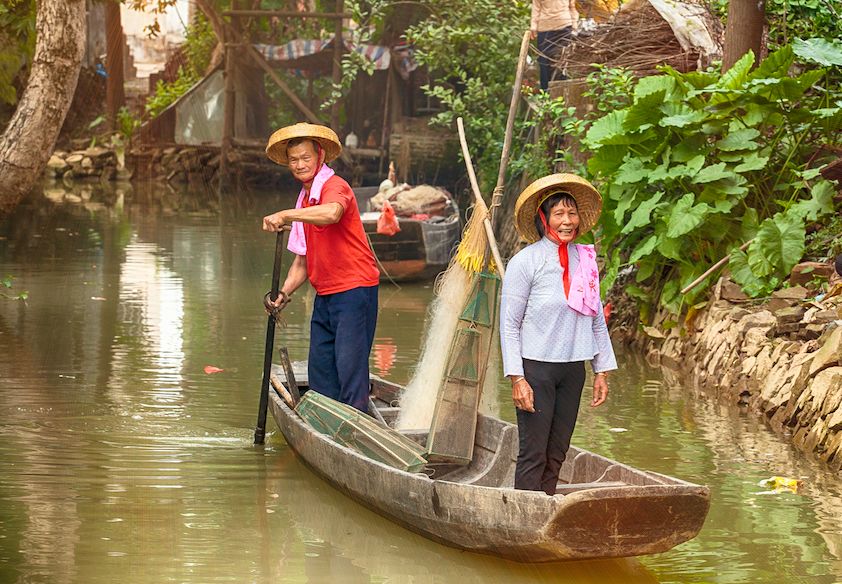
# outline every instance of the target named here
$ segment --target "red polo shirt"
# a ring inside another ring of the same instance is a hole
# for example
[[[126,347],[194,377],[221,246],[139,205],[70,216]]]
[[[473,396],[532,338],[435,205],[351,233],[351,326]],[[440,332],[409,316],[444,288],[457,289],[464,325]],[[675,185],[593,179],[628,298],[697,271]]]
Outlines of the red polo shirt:
[[[335,224],[320,226],[304,223],[304,230],[307,249],[306,260],[309,280],[319,296],[343,292],[354,288],[373,286],[379,284],[379,273],[373,253],[369,245],[362,223],[356,199],[350,186],[344,179],[335,175],[326,181],[322,189],[319,204],[338,203],[343,206],[344,211],[339,221]],[[309,198],[304,203],[310,207]]]

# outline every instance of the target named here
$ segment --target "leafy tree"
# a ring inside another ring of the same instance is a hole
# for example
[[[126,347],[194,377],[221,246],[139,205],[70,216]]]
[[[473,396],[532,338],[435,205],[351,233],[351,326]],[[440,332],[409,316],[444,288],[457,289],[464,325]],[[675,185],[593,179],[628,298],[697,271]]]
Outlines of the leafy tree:
[[[530,1],[522,0],[478,0],[470,2],[453,2],[449,0],[424,0],[420,3],[429,10],[429,17],[408,29],[407,38],[415,44],[417,61],[429,68],[431,82],[423,87],[426,93],[440,102],[445,110],[435,116],[434,123],[451,125],[459,115],[464,118],[469,141],[484,191],[489,192],[496,178],[517,57],[523,32],[528,29]]]

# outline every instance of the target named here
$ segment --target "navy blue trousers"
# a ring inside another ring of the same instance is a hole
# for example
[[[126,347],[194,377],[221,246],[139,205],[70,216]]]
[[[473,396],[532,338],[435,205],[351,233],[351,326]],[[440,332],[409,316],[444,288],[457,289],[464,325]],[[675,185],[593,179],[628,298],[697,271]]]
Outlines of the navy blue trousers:
[[[308,371],[309,387],[327,396],[367,412],[370,389],[369,368],[369,356],[374,337],[378,310],[378,286],[354,288],[344,292],[316,296],[311,323]]]
[[[585,378],[585,362],[553,363],[523,359],[524,377],[533,389],[534,397],[534,414],[517,409],[519,448],[515,474],[515,489],[543,491],[550,495],[555,493],[561,467],[569,448],[576,422]]]
[[[571,26],[564,29],[538,32],[537,37],[538,60],[540,77],[540,88],[547,91],[549,82],[555,79],[566,80],[566,75],[555,69],[556,60],[561,49],[570,42],[573,37],[573,30]]]

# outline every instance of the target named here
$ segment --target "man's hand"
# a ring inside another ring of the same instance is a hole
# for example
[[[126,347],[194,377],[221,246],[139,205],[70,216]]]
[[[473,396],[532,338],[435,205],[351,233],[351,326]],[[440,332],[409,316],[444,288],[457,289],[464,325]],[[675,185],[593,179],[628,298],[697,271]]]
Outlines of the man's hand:
[[[284,230],[289,230],[291,226],[291,221],[287,221],[285,211],[280,211],[273,214],[265,216],[263,219],[263,223],[262,227],[264,231],[276,232]]]
[[[597,407],[603,404],[607,400],[608,390],[607,375],[603,373],[599,373],[594,377],[593,394],[593,398],[590,404],[591,407]]]
[[[278,296],[274,302],[270,299],[271,292],[267,292],[264,298],[264,307],[268,315],[278,318],[279,314],[291,301],[290,296],[283,291],[279,291]]]
[[[530,36],[532,40],[535,40],[537,37],[537,30],[535,29],[530,29]]]
[[[522,377],[519,376],[512,379],[512,396],[515,407],[522,410],[530,413],[534,413],[534,393],[529,383]]]

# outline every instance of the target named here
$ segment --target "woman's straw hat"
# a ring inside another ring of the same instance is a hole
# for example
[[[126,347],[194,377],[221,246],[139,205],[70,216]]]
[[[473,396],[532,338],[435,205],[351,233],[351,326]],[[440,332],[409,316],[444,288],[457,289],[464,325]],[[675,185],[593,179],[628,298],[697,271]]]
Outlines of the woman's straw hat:
[[[325,126],[307,123],[299,123],[279,129],[273,133],[268,142],[266,149],[266,153],[269,158],[280,165],[288,166],[287,145],[290,140],[298,138],[307,138],[317,141],[325,151],[325,162],[331,162],[340,156],[342,146],[337,134],[331,129]]]
[[[602,208],[602,198],[594,186],[586,180],[578,176],[571,174],[560,173],[543,177],[533,182],[523,190],[515,204],[515,226],[522,239],[532,244],[540,239],[534,220],[538,210],[539,203],[548,195],[564,192],[570,194],[576,201],[580,219],[578,235],[582,235],[589,231],[597,224]]]

